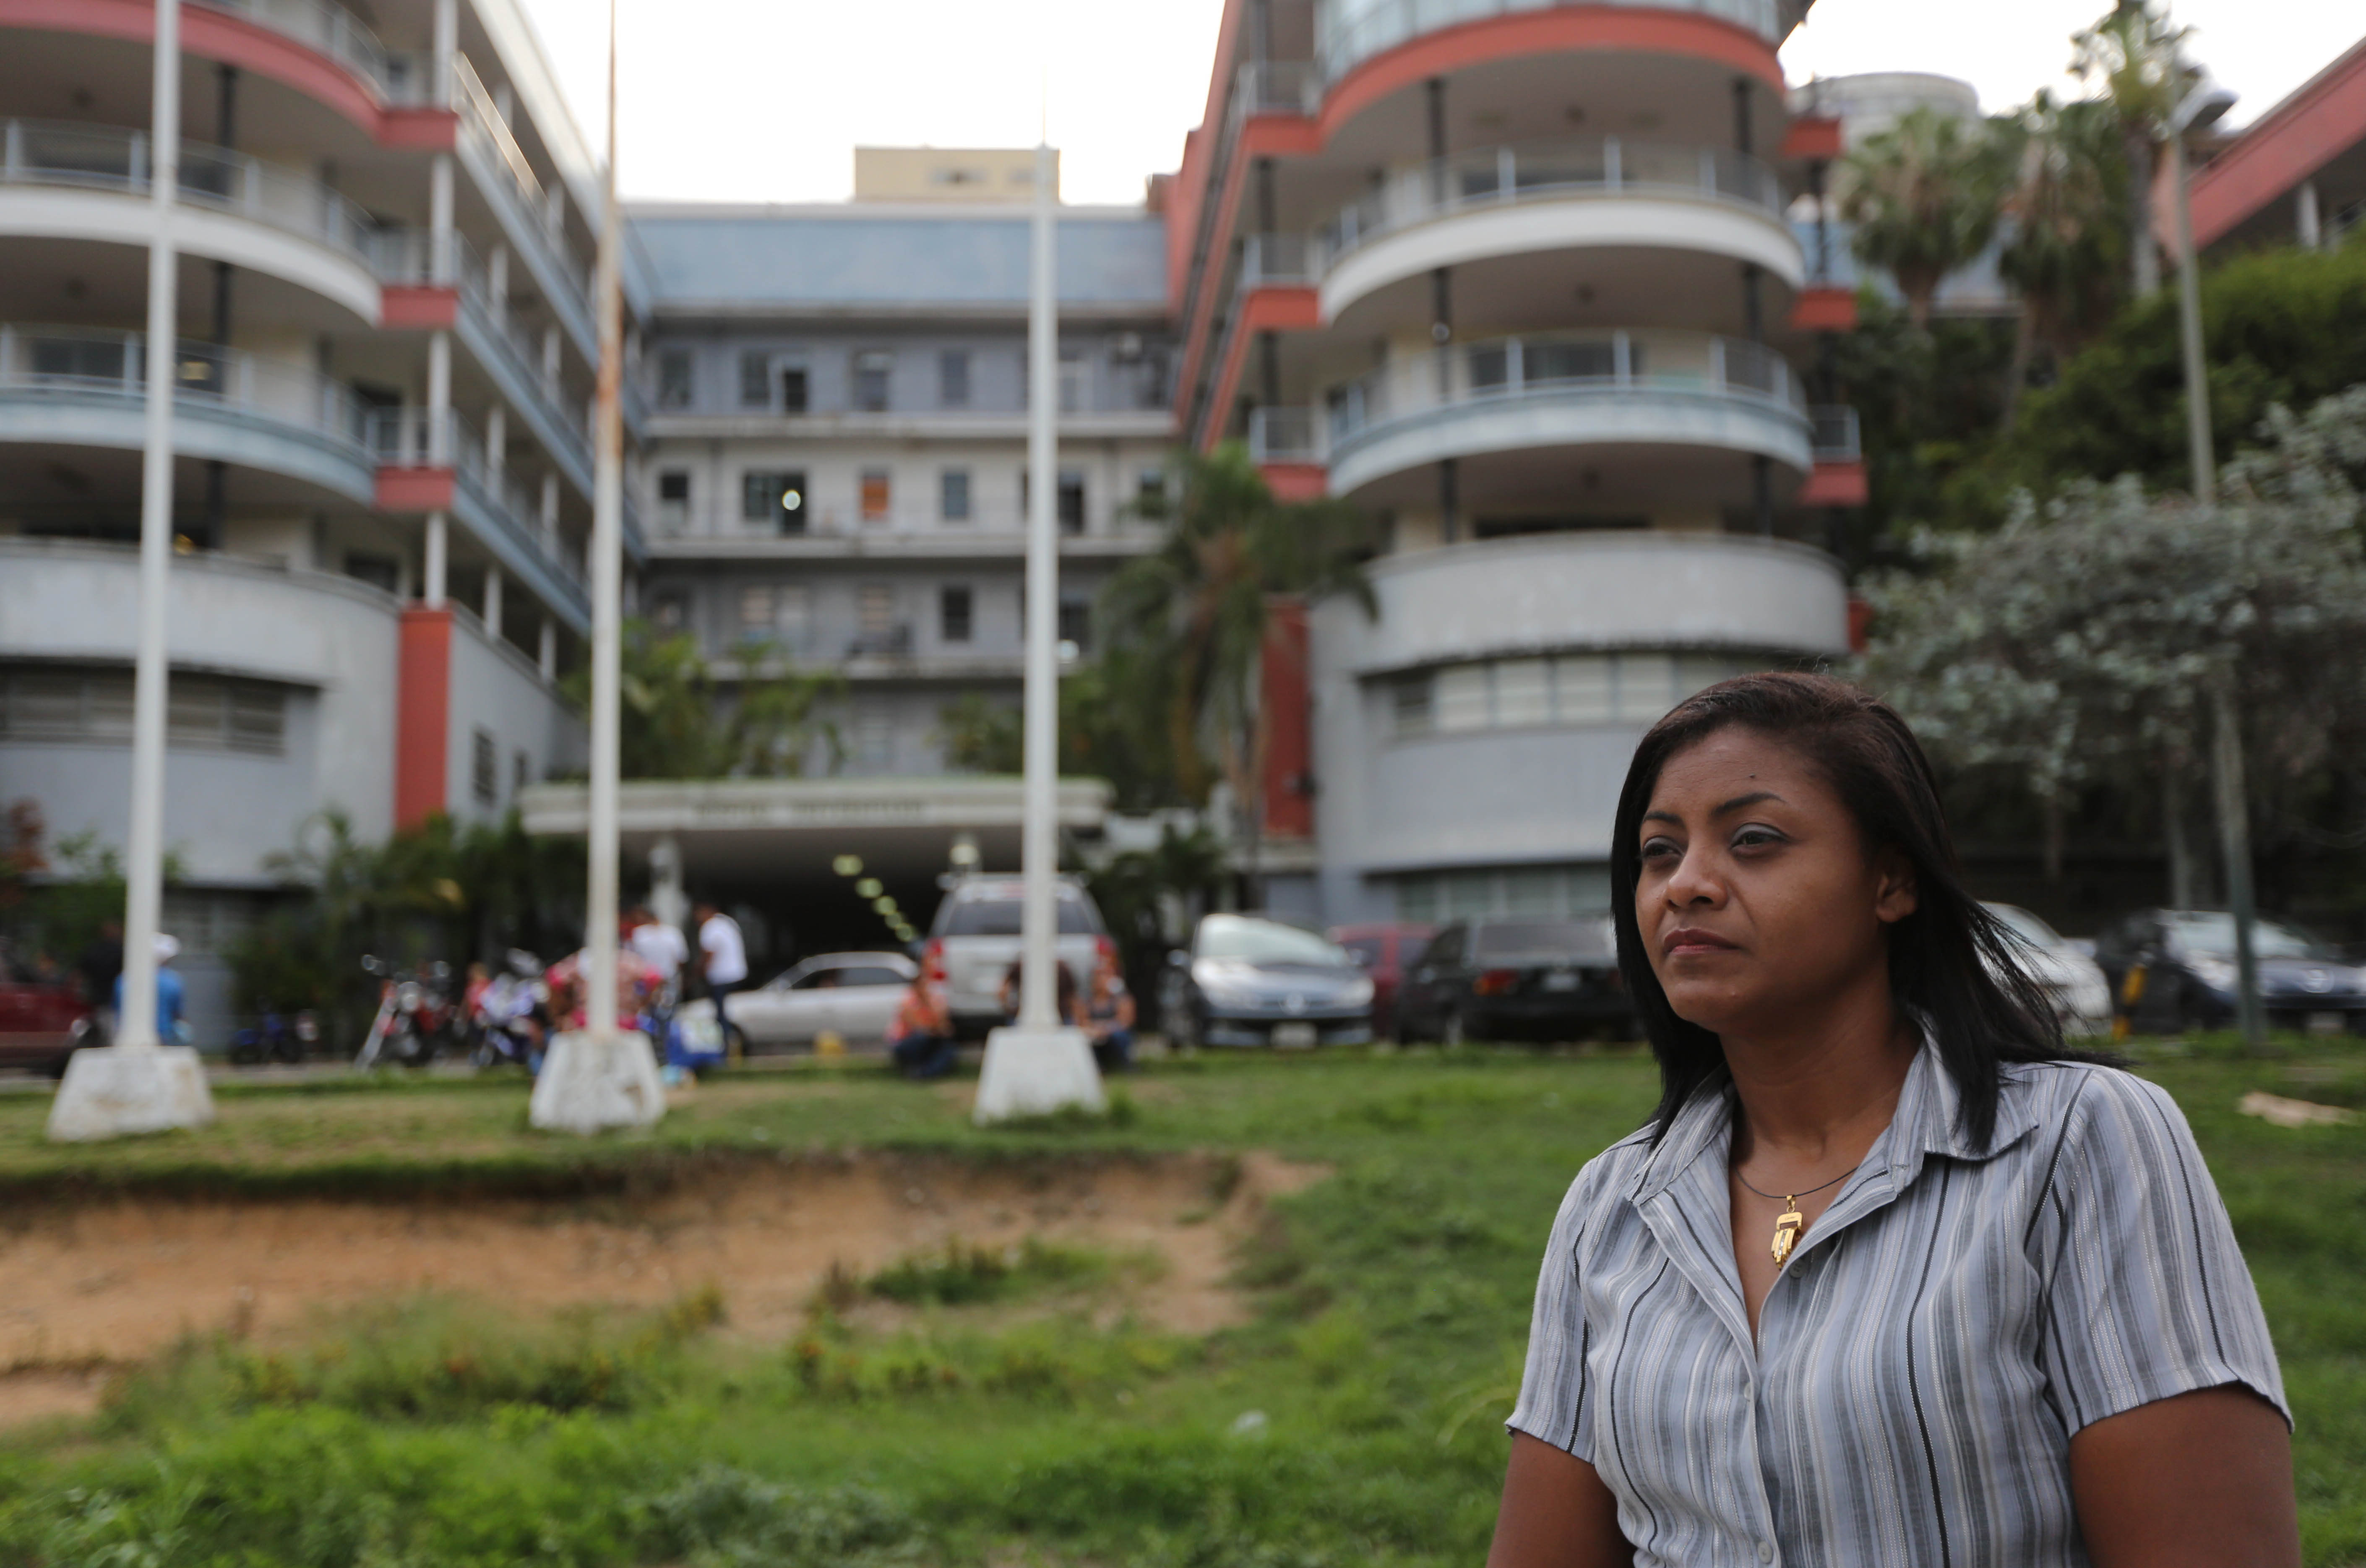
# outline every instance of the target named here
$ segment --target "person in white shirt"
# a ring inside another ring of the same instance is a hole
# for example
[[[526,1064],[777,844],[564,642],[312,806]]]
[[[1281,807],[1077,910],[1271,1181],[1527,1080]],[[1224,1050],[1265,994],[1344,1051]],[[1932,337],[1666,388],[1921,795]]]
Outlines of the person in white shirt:
[[[678,997],[677,986],[680,970],[690,955],[687,942],[679,927],[658,921],[647,907],[636,907],[629,916],[634,922],[629,940],[630,947],[656,972],[660,987],[669,1007]]]
[[[714,999],[716,1017],[735,1056],[744,1055],[746,1043],[743,1032],[727,1011],[727,996],[745,983],[749,975],[744,939],[738,923],[711,902],[703,900],[695,907],[702,972],[708,996]]]

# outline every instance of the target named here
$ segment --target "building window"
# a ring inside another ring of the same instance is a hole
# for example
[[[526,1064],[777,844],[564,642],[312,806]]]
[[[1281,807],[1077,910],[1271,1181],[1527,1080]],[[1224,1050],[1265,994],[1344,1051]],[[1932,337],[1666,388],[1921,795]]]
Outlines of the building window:
[[[1610,907],[1610,887],[1606,866],[1578,864],[1469,869],[1409,874],[1394,879],[1397,919],[1425,924],[1441,924],[1451,920],[1504,917],[1583,919],[1606,915]]]
[[[939,359],[941,406],[948,409],[967,408],[971,400],[971,356],[967,350],[947,350],[941,353]]]
[[[513,795],[526,789],[532,782],[532,761],[528,752],[519,749],[513,755]]]
[[[865,523],[887,521],[892,514],[892,481],[889,470],[878,468],[863,469],[860,476],[860,515]]]
[[[853,355],[852,406],[857,412],[884,412],[890,407],[890,382],[893,356],[885,351],[865,351]]]
[[[772,641],[777,629],[775,590],[770,585],[747,585],[740,590],[738,600],[738,637],[741,642]]]
[[[806,479],[802,472],[749,470],[743,477],[742,520],[760,525],[771,524],[781,535],[803,535],[806,530]]]
[[[390,593],[397,592],[400,575],[399,564],[395,558],[355,552],[345,556],[344,568],[346,575]]]
[[[749,351],[742,354],[739,360],[739,400],[743,408],[761,409],[769,407],[771,358],[768,354],[759,351]]]
[[[680,634],[686,628],[688,618],[688,606],[683,598],[676,594],[670,594],[657,599],[653,609],[652,619],[659,631],[670,635]]]
[[[972,516],[971,477],[968,469],[944,469],[941,475],[941,519],[946,522],[968,522]]]
[[[687,410],[694,405],[694,362],[691,351],[680,348],[668,348],[661,351],[659,359],[657,402],[660,410]]]
[[[1653,723],[1684,697],[1756,664],[1725,656],[1641,652],[1583,653],[1462,663],[1400,677],[1391,689],[1394,734],[1400,739],[1470,730]]]
[[[941,587],[939,598],[940,622],[940,640],[949,644],[972,642],[974,624],[974,596],[970,587],[963,585]]]
[[[1066,413],[1083,412],[1088,405],[1091,371],[1090,362],[1078,350],[1063,350],[1058,365],[1060,412]]]
[[[1086,530],[1087,510],[1086,477],[1081,471],[1068,470],[1059,474],[1057,499],[1057,520],[1060,532],[1068,535],[1082,535]]]
[[[472,735],[471,776],[472,795],[479,804],[489,807],[497,806],[499,797],[499,761],[497,742],[490,730],[476,728]]]
[[[1060,642],[1071,645],[1079,656],[1089,651],[1091,644],[1091,604],[1089,600],[1078,598],[1063,598],[1059,605],[1057,637]]]
[[[1394,733],[1400,739],[1429,734],[1433,728],[1432,683],[1429,674],[1425,672],[1398,679],[1391,687],[1391,713]]]
[[[892,714],[883,706],[866,704],[858,707],[854,722],[853,751],[857,768],[866,772],[882,772],[893,765],[894,736]]]
[[[658,507],[659,526],[677,529],[686,526],[690,520],[692,491],[692,475],[687,469],[669,469],[660,471],[658,477]]]
[[[804,414],[809,410],[809,386],[807,370],[803,365],[788,365],[782,367],[779,373],[782,412],[785,414]]]
[[[1163,468],[1144,468],[1138,473],[1134,503],[1136,511],[1145,517],[1157,517],[1164,515],[1167,501],[1166,477]]]
[[[891,634],[895,625],[895,595],[892,586],[882,584],[866,584],[859,587],[857,598],[858,631],[868,640]]]
[[[0,737],[13,741],[129,743],[132,729],[133,678],[131,671],[29,665],[0,669]],[[172,748],[274,756],[285,753],[287,689],[277,684],[177,673],[170,677],[167,700],[167,743]]]

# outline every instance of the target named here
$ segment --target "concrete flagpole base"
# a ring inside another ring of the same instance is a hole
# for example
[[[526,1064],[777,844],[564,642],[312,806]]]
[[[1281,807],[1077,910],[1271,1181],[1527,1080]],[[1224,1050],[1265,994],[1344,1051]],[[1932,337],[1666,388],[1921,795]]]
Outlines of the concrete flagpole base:
[[[1107,1110],[1101,1079],[1085,1032],[1068,1026],[1040,1030],[1011,1026],[996,1029],[989,1035],[973,1120],[981,1126],[1016,1118],[1048,1115],[1072,1107],[1098,1114]]]
[[[651,1041],[640,1032],[625,1032],[606,1040],[596,1039],[588,1032],[569,1032],[555,1037],[534,1088],[529,1107],[529,1123],[536,1129],[589,1134],[614,1128],[651,1125],[665,1114],[665,1097]]]
[[[205,1125],[214,1119],[207,1075],[197,1051],[187,1046],[111,1046],[79,1050],[70,1057],[65,1076],[52,1103],[47,1127],[48,1138],[62,1142],[92,1141]]]

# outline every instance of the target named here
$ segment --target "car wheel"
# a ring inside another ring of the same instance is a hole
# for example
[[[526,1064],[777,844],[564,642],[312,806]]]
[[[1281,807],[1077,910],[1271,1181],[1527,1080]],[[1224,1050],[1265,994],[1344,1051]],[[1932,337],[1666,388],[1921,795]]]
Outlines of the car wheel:
[[[1450,1009],[1445,1013],[1440,1032],[1441,1043],[1448,1049],[1459,1048],[1468,1043],[1468,1026],[1461,1010]]]

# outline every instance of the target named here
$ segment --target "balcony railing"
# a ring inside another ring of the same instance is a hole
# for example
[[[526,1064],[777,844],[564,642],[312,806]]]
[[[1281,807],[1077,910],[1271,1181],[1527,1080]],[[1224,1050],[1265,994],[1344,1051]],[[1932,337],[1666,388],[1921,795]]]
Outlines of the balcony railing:
[[[1817,462],[1855,462],[1863,458],[1860,420],[1856,409],[1845,406],[1820,405],[1809,409],[1812,457]]]
[[[494,199],[513,204],[516,218],[575,288],[578,297],[588,299],[592,281],[588,270],[567,248],[556,229],[556,207],[491,96],[465,55],[454,54],[454,96],[464,136],[474,140],[507,183],[495,182]]]
[[[1316,232],[1324,268],[1369,240],[1422,220],[1455,211],[1591,193],[1612,195],[1676,194],[1741,203],[1779,219],[1785,204],[1780,181],[1770,165],[1733,150],[1612,138],[1502,146],[1460,154],[1402,170],[1341,211]]]
[[[179,196],[189,204],[253,220],[336,249],[366,263],[377,231],[366,211],[310,176],[243,154],[204,144],[185,143],[180,152]],[[11,119],[0,123],[0,183],[145,194],[150,186],[150,146],[145,132],[72,124]]]
[[[350,447],[356,461],[366,460],[366,429],[362,406],[349,389],[308,368],[213,344],[181,341],[175,350],[175,402],[194,409],[219,409],[293,429]],[[0,325],[0,389],[145,402],[146,336],[138,333],[38,326]]]
[[[458,482],[514,540],[546,561],[567,581],[580,589],[585,581],[584,562],[560,538],[541,529],[538,502],[531,491],[505,469],[497,474],[490,465],[483,437],[456,411],[448,411],[440,421],[422,407],[371,410],[365,422],[368,446],[380,466],[393,468],[449,468]]]
[[[371,85],[388,103],[425,103],[431,87],[423,59],[388,52],[373,31],[349,10],[318,0],[195,0],[208,8],[232,14],[299,42],[339,62]]]
[[[909,658],[914,648],[914,629],[910,623],[897,623],[859,632],[847,645],[846,657],[850,659],[867,658]]]
[[[1365,60],[1414,38],[1455,25],[1513,13],[1551,9],[1561,4],[1638,6],[1654,9],[1691,11],[1742,27],[1771,41],[1780,41],[1780,7],[1776,0],[1322,0],[1317,8],[1317,63],[1325,81],[1335,81]]]
[[[1318,273],[1313,243],[1306,235],[1279,233],[1250,235],[1244,243],[1240,287],[1245,289],[1262,287],[1312,284]]]
[[[1560,392],[1685,394],[1768,403],[1804,420],[1808,412],[1797,378],[1785,359],[1762,344],[1714,335],[1615,332],[1607,334],[1537,334],[1459,344],[1395,361],[1328,395],[1324,430],[1332,447],[1382,426],[1447,407]]]
[[[1236,75],[1228,128],[1236,130],[1238,121],[1253,114],[1313,115],[1319,109],[1323,82],[1313,62],[1266,62],[1243,65]]]
[[[1295,463],[1320,463],[1323,459],[1321,434],[1315,410],[1300,407],[1269,406],[1253,410],[1249,419],[1248,442],[1252,460],[1259,464]]]

